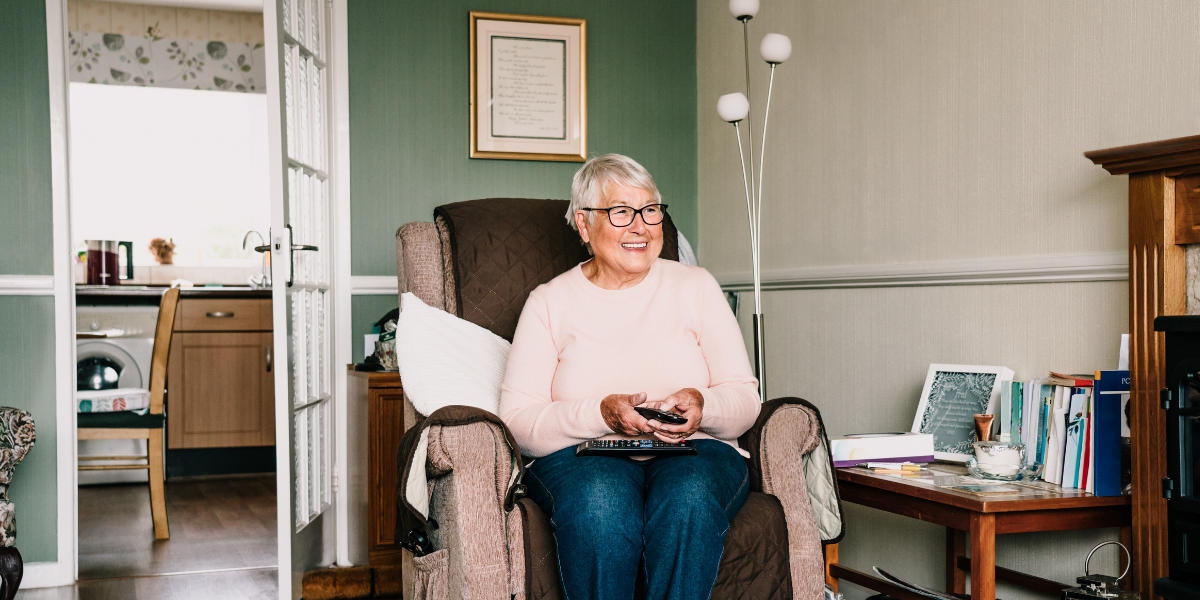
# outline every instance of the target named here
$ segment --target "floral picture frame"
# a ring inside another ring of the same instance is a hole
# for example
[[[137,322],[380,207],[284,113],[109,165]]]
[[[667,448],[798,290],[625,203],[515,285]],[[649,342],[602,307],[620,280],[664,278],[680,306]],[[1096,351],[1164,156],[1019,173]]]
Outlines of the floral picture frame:
[[[912,432],[932,434],[934,438],[934,455],[937,460],[964,462],[973,456],[972,443],[975,439],[973,414],[993,414],[999,401],[1001,382],[1013,378],[1013,371],[1005,367],[941,364],[931,364],[929,368],[911,430]]]

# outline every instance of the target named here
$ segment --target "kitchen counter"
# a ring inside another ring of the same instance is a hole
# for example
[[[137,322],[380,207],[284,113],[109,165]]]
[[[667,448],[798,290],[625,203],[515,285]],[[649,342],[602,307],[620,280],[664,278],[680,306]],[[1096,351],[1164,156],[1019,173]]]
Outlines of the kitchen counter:
[[[100,286],[76,285],[76,304],[82,306],[158,305],[162,295],[168,288],[164,286]],[[272,289],[253,289],[247,286],[202,286],[204,287],[181,288],[180,299],[271,299]]]

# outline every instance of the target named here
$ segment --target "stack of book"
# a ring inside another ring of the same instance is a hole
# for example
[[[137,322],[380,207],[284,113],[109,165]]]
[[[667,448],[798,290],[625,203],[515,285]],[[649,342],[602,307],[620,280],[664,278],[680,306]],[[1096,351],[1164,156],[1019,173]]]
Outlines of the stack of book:
[[[1042,479],[1066,488],[1076,488],[1101,496],[1121,495],[1121,440],[1125,406],[1130,390],[1128,371],[1097,371],[1094,376],[1051,373],[1048,377],[1029,381],[1005,381],[1001,383],[1001,398],[996,419],[999,423],[999,440],[1025,445],[1027,462],[1044,464]]]

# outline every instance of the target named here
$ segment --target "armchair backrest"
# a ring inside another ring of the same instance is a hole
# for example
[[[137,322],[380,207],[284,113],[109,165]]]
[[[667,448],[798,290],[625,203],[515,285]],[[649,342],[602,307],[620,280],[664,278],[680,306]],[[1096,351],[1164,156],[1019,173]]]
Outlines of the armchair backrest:
[[[397,271],[400,294],[410,290],[428,305],[437,307],[488,329],[507,340],[511,340],[523,305],[532,290],[590,257],[578,234],[567,223],[565,216],[569,203],[565,200],[505,199],[493,198],[446,204],[435,209],[435,223],[407,223],[396,232]],[[661,258],[678,260],[678,234],[669,214],[663,224],[664,247]]]

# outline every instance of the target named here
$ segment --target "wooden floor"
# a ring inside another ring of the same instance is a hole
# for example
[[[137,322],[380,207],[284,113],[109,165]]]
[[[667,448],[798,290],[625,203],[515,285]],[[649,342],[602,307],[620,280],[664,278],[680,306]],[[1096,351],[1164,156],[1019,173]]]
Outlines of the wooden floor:
[[[94,599],[146,599],[239,598],[252,599],[277,597],[276,500],[274,476],[167,482],[166,493],[171,540],[155,541],[146,484],[87,486],[79,488],[79,582],[73,587],[20,591],[16,598],[25,600]]]

